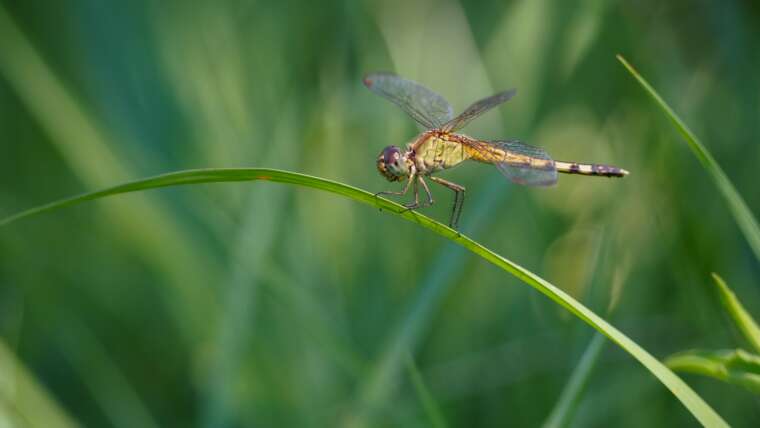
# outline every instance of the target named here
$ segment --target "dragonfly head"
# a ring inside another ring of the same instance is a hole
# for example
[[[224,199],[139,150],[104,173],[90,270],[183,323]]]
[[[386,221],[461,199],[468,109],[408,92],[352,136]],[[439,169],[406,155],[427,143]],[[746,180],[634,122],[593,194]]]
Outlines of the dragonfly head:
[[[391,145],[384,148],[377,158],[377,170],[389,181],[401,181],[405,179],[409,176],[409,162],[406,155],[404,155],[399,147]]]

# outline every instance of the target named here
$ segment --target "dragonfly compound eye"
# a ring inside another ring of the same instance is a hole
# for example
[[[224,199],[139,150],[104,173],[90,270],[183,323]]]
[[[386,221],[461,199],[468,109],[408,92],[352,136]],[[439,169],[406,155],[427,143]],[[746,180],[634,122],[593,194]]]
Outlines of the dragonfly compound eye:
[[[379,155],[377,161],[377,169],[388,181],[399,181],[401,180],[399,168],[399,161],[401,157],[400,149],[396,146],[387,146]]]

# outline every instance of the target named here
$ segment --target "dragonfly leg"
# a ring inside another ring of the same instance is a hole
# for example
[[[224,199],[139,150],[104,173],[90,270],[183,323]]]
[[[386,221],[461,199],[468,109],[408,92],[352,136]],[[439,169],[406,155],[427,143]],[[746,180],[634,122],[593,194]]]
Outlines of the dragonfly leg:
[[[422,176],[417,176],[414,185],[414,193],[415,201],[404,205],[408,210],[412,210],[421,207],[433,205],[434,201],[432,195],[427,184]],[[419,202],[419,195],[418,182],[421,184],[426,193],[427,197],[427,201],[422,203]]]
[[[417,191],[416,188],[416,180],[417,174],[416,169],[413,164],[411,168],[411,172],[409,178],[401,192],[389,191],[384,191],[378,192],[374,194],[375,198],[381,195],[390,195],[405,196],[413,182],[415,187],[415,195]]]
[[[438,177],[430,176],[429,179],[450,189],[455,192],[454,203],[450,220],[449,226],[456,230],[460,218],[465,196],[465,187]]]
[[[419,200],[418,177],[414,177],[413,180],[414,181],[413,186],[414,200],[415,201],[404,204],[404,205],[407,209],[404,211],[412,210],[418,208],[420,205]]]
[[[430,206],[434,204],[434,200],[427,184],[422,176],[419,176],[418,179],[426,193],[427,197],[427,202],[421,205],[424,206]]]
[[[409,188],[412,183],[412,181],[417,181],[415,180],[416,176],[416,173],[414,172],[410,175],[409,179],[400,192],[394,191],[382,191],[375,193],[375,197],[382,195],[391,195],[404,196],[408,192]]]

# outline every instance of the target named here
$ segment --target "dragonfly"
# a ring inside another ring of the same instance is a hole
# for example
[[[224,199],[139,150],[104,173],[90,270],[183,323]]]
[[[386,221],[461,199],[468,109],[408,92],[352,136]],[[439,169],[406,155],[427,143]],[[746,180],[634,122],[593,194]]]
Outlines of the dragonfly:
[[[373,92],[394,103],[425,129],[403,149],[395,145],[386,146],[377,157],[376,164],[379,173],[390,182],[406,182],[401,191],[383,191],[375,194],[405,196],[412,186],[414,200],[403,205],[409,210],[432,205],[434,200],[425,178],[454,191],[454,203],[448,225],[456,230],[461,215],[466,187],[433,175],[439,172],[452,168],[468,160],[494,165],[503,176],[517,184],[531,186],[551,186],[557,182],[558,173],[608,177],[625,177],[629,171],[611,165],[558,161],[553,160],[546,151],[514,139],[488,141],[474,138],[458,132],[473,120],[489,110],[511,99],[516,93],[515,89],[503,91],[475,102],[454,118],[452,106],[440,95],[420,84],[388,72],[380,72],[367,74],[363,80],[364,85]],[[424,189],[427,200],[420,202],[419,186]]]

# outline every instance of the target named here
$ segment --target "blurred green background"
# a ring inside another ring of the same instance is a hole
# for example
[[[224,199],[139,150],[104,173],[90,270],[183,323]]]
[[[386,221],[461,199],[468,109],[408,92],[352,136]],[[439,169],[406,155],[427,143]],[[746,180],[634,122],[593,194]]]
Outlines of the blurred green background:
[[[759,265],[715,186],[668,121],[614,57],[620,52],[641,71],[706,143],[755,214],[760,212],[756,170],[760,155],[760,6],[751,1],[390,1],[376,2],[134,1],[1,1],[0,7],[0,216],[63,197],[166,171],[205,167],[266,166],[314,174],[373,191],[393,188],[375,171],[374,158],[386,144],[404,144],[418,132],[411,118],[361,86],[363,73],[392,70],[442,93],[458,110],[500,89],[517,87],[518,97],[467,127],[468,134],[484,138],[515,137],[546,148],[556,159],[615,164],[632,172],[624,181],[565,176],[551,189],[522,188],[506,182],[494,168],[470,164],[442,175],[468,187],[461,231],[568,291],[659,358],[687,348],[731,348],[742,342],[717,300],[709,272],[721,274],[753,314],[760,314]],[[257,182],[190,186],[115,197],[26,220],[0,229],[0,426],[52,426],[69,422],[92,426],[424,426],[432,423],[412,378],[409,356],[448,426],[535,426],[544,422],[593,334],[590,328],[518,280],[418,226],[336,196],[302,188]],[[569,422],[574,426],[683,426],[697,422],[653,376],[616,346],[606,345]],[[760,418],[757,398],[736,387],[687,374],[686,381],[731,424],[747,427]],[[435,186],[437,205],[423,212],[446,222],[451,192]]]

